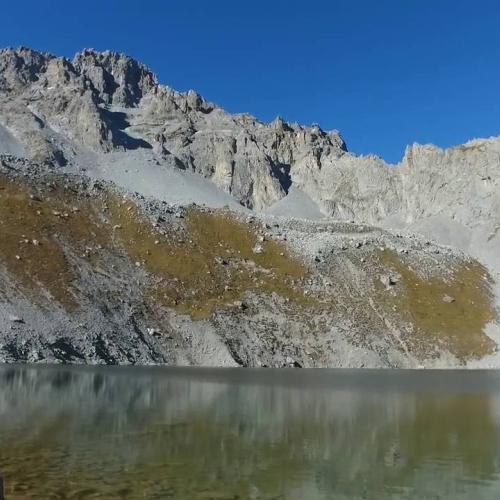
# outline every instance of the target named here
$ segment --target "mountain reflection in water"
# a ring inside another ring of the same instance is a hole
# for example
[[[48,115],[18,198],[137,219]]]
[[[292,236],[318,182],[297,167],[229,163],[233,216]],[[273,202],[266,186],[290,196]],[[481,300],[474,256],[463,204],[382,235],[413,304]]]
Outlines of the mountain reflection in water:
[[[500,499],[500,372],[285,370],[150,368],[105,368],[6,366],[0,368],[0,475],[4,478],[6,499],[38,498],[276,499],[387,498],[458,498]]]

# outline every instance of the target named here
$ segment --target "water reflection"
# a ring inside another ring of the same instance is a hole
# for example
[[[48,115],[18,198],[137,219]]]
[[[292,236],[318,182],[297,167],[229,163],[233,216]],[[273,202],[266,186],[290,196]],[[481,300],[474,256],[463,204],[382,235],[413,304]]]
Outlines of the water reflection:
[[[315,370],[234,370],[32,367],[0,367],[0,473],[5,478],[7,498],[121,498],[230,499],[433,498],[499,498],[500,444],[500,374],[493,372],[390,372]]]

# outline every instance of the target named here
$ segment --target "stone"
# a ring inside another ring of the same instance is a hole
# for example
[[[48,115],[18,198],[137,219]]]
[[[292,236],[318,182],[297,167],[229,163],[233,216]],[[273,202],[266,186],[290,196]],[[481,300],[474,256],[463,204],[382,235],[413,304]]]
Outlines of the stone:
[[[379,277],[381,282],[386,288],[390,288],[396,285],[399,281],[397,277],[393,275],[383,275]]]
[[[19,317],[15,315],[9,315],[9,321],[13,323],[24,323],[24,322],[23,318]]]
[[[161,332],[158,330],[154,328],[147,328],[147,330],[148,334],[155,337],[159,337],[161,336]]]
[[[259,244],[257,244],[252,248],[253,253],[258,254],[262,254],[264,252],[264,248],[263,245]]]

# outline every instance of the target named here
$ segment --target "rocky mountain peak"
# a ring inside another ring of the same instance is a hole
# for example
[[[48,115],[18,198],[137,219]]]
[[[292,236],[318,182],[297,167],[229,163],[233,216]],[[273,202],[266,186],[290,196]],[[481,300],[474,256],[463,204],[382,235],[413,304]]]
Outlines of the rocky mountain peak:
[[[12,48],[0,49],[0,92],[11,93],[19,92],[23,88],[31,83],[36,82],[39,78],[41,73],[45,71],[49,63],[55,57],[49,54],[44,53],[25,47],[20,47],[16,49]]]
[[[109,51],[100,52],[93,49],[86,49],[76,55],[73,62],[78,71],[89,79],[107,104],[130,107],[136,106],[142,98],[146,94],[158,85],[157,78],[151,70],[131,57],[120,53]]]
[[[270,127],[276,130],[277,131],[285,131],[292,132],[293,128],[280,116],[278,116],[270,123]]]
[[[137,150],[153,153],[158,164],[194,172],[211,181],[246,207],[259,210],[266,209],[286,196],[292,186],[299,188],[315,202],[323,213],[339,218],[377,222],[393,216],[408,221],[443,213],[443,206],[451,218],[468,224],[479,218],[489,219],[498,212],[498,181],[494,174],[499,165],[500,141],[496,139],[473,141],[446,151],[431,145],[409,147],[400,165],[389,165],[375,155],[357,156],[347,152],[346,144],[338,130],[326,131],[316,124],[308,127],[289,123],[279,116],[269,125],[248,114],[231,114],[206,100],[195,91],[179,92],[161,84],[149,68],[131,57],[116,52],[87,49],[76,55],[73,62],[24,47],[0,50],[0,128],[0,136],[9,137],[9,151],[22,151],[25,156],[38,161],[78,165],[82,156]],[[479,198],[477,216],[464,209],[467,197]]]

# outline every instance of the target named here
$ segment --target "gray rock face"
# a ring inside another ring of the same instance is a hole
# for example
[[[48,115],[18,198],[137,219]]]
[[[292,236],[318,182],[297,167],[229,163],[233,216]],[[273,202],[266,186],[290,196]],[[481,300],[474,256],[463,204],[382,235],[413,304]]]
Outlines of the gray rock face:
[[[473,140],[462,146],[446,150],[429,145],[414,145],[408,148],[401,164],[390,166],[375,156],[357,157],[348,153],[339,158],[326,158],[320,168],[312,169],[300,163],[292,170],[295,182],[321,205],[326,212],[339,219],[357,219],[375,223],[389,216],[398,215],[407,223],[440,214],[445,214],[464,225],[472,226],[480,222],[490,221],[499,215],[500,191],[500,139]]]
[[[0,50],[0,145],[4,153],[22,153],[38,162],[78,165],[82,156],[149,149],[157,164],[194,172],[211,181],[244,206],[258,210],[267,209],[286,196],[292,185],[317,204],[322,213],[339,220],[352,220],[412,228],[440,241],[458,246],[479,256],[500,270],[500,257],[495,261],[495,254],[500,252],[500,239],[497,228],[500,223],[500,138],[477,140],[445,151],[433,146],[412,145],[399,165],[389,165],[376,156],[356,156],[350,153],[338,132],[324,132],[319,126],[306,127],[287,123],[280,117],[268,125],[247,114],[232,115],[192,91],[181,93],[161,84],[148,68],[128,56],[108,51],[84,50],[71,61],[22,47]],[[458,242],[457,231],[467,235]]]
[[[79,154],[90,152],[109,152],[114,150],[153,149],[160,159],[173,155],[178,167],[194,171],[209,179],[248,208],[263,209],[285,196],[291,184],[291,169],[296,163],[319,169],[323,156],[337,157],[345,153],[345,144],[337,132],[326,133],[317,126],[309,128],[288,124],[279,118],[267,126],[249,115],[231,115],[215,105],[206,101],[195,92],[180,93],[159,84],[151,71],[133,59],[121,54],[88,50],[76,55],[73,62],[22,48],[17,50],[7,49],[0,52],[2,75],[0,82],[0,123],[24,145],[32,159],[63,164],[67,161],[77,162]]]
[[[69,61],[25,49],[15,51],[6,49],[0,53],[0,62],[2,77],[0,81],[0,121],[23,145],[31,158],[37,161],[46,161],[64,165],[68,159],[74,158],[78,150],[76,146],[108,152],[115,144],[112,132],[105,119],[104,111],[98,107],[99,98],[97,93],[87,80],[78,73]]]
[[[148,68],[127,56],[108,51],[104,52],[98,52],[90,49],[76,55],[73,63],[78,72],[90,80],[104,103],[119,106],[131,107],[137,105],[144,95],[152,91],[158,84],[156,77]]]
[[[108,51],[85,50],[75,56],[73,62],[25,48],[0,50],[0,124],[3,136],[12,137],[31,159],[59,164],[76,163],[82,154],[143,149],[151,149],[160,163],[195,172],[210,180],[246,207],[261,211],[285,197],[292,185],[306,193],[320,208],[323,213],[336,219],[364,221],[380,224],[387,220],[408,224],[438,216],[472,229],[483,223],[489,235],[500,219],[500,139],[477,140],[449,150],[417,145],[409,147],[401,163],[393,166],[374,156],[358,157],[349,153],[343,140],[337,132],[325,132],[318,126],[306,127],[287,123],[280,118],[269,124],[262,123],[248,114],[232,115],[192,91],[181,93],[159,84],[155,76],[147,67],[127,56]],[[11,146],[3,152],[13,152]]]
[[[38,75],[46,71],[48,62],[55,57],[48,54],[43,54],[21,46],[18,50],[4,49],[0,51],[0,88],[3,93],[14,94],[19,92],[27,86],[37,81]]]

